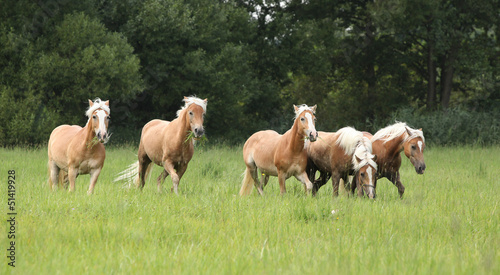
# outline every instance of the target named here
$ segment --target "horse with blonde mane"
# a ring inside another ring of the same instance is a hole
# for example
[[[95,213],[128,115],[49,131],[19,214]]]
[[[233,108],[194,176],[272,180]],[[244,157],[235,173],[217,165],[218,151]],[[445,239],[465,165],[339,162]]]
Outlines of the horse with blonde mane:
[[[374,136],[367,132],[363,132],[364,136],[370,139],[372,143],[372,153],[377,155],[378,174],[375,187],[378,179],[386,177],[390,181],[397,187],[400,197],[404,195],[405,188],[400,179],[401,154],[402,150],[414,167],[417,174],[423,174],[426,168],[423,154],[425,147],[425,140],[422,129],[411,129],[406,123],[398,122],[379,130]],[[322,181],[315,181],[314,184],[316,190],[326,183]],[[356,186],[352,184],[351,188],[353,192]]]
[[[263,194],[263,186],[260,182],[258,176],[258,168],[265,177],[265,185],[270,176],[277,176],[279,181],[281,195],[286,193],[285,180],[292,176],[294,176],[306,186],[306,193],[312,189],[312,184],[309,180],[305,171],[307,163],[307,154],[306,149],[310,142],[314,142],[318,136],[315,127],[315,117],[316,105],[309,107],[305,104],[298,107],[294,105],[294,108],[296,116],[292,128],[282,135],[272,130],[260,131],[252,135],[246,142],[243,148],[243,157],[246,167],[240,193],[241,196],[250,195],[253,189],[251,182],[262,196]]]
[[[89,120],[83,128],[77,125],[63,125],[59,126],[53,130],[49,138],[48,147],[49,186],[54,190],[58,183],[67,183],[69,180],[69,191],[75,191],[75,179],[81,174],[90,174],[90,184],[87,194],[92,193],[104,163],[105,157],[105,149],[104,144],[108,141],[110,136],[107,130],[110,116],[109,100],[104,102],[97,98],[94,102],[89,99],[89,109],[85,112]]]
[[[355,175],[355,183],[358,188],[358,195],[363,197],[363,190],[371,200],[375,197],[375,184],[377,172],[377,155],[373,155],[371,142],[360,132],[351,127],[346,127],[339,130],[335,133],[319,132],[319,137],[320,141],[310,145],[307,151],[309,159],[308,168],[309,179],[315,183],[313,189],[313,195],[315,195],[319,187],[327,182],[330,176],[332,177],[333,194],[338,197],[340,179],[347,180],[348,175]],[[315,176],[318,169],[321,173],[321,177],[315,181]]]
[[[157,119],[150,121],[143,127],[138,152],[138,161],[130,166],[119,174],[115,181],[125,180],[130,185],[134,180],[137,187],[142,189],[145,184],[145,179],[149,174],[153,163],[164,168],[164,169],[157,179],[157,183],[158,191],[161,192],[161,186],[166,177],[170,174],[173,184],[171,191],[178,195],[178,185],[194,153],[194,144],[195,140],[201,138],[204,134],[204,130],[203,123],[207,105],[207,99],[202,100],[196,97],[184,97],[185,106],[177,111],[177,118],[171,121],[171,122]]]
[[[404,196],[405,186],[401,183],[399,170],[401,165],[401,154],[402,150],[414,167],[417,174],[424,174],[426,167],[423,154],[425,147],[425,140],[422,129],[413,129],[401,121],[377,131],[373,137],[370,133],[364,132],[365,136],[371,139],[373,150],[379,157],[377,161],[379,168],[379,174],[378,179],[385,177],[397,187],[400,197]]]

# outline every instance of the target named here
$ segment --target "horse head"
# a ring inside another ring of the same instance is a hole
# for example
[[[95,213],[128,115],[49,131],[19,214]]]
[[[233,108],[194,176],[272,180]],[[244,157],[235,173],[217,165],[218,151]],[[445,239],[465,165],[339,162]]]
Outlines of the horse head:
[[[185,108],[187,113],[187,118],[189,121],[190,128],[195,138],[202,137],[205,133],[203,125],[204,119],[204,115],[206,111],[207,99],[202,100],[198,98],[194,97],[184,97],[183,101],[187,104],[184,108]]]
[[[295,120],[296,120],[295,124],[298,121],[299,132],[303,132],[306,139],[308,139],[312,142],[316,141],[318,134],[315,128],[315,123],[316,119],[314,114],[316,110],[317,104],[309,108],[306,104],[298,106],[294,105],[294,109],[296,114]]]
[[[423,174],[426,168],[424,157],[423,153],[425,148],[425,142],[422,131],[421,129],[417,130],[409,129],[411,128],[406,127],[406,129],[408,136],[405,140],[404,145],[403,144],[405,154],[409,159],[418,174]]]
[[[109,124],[110,116],[109,100],[104,102],[98,98],[93,101],[89,99],[89,108],[86,113],[89,118],[89,122],[90,126],[98,140],[102,143],[106,143],[109,139],[110,136],[107,129]]]
[[[376,195],[375,187],[377,178],[377,165],[375,162],[378,156],[369,154],[368,158],[362,159],[356,156],[357,161],[361,166],[357,171],[355,175],[356,184],[359,190],[363,190],[367,195],[370,199],[374,199]]]

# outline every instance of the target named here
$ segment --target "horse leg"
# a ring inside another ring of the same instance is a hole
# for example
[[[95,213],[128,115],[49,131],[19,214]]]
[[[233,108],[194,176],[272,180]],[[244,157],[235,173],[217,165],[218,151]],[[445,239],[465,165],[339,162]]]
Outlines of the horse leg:
[[[269,175],[265,175],[264,177],[263,175],[263,182],[262,180],[263,186],[263,187],[267,186],[267,185],[269,181],[270,176]]]
[[[333,196],[337,197],[339,193],[338,194],[339,186],[340,178],[341,178],[339,174],[335,172],[333,172],[331,177],[332,181],[333,192]]]
[[[400,179],[400,175],[399,171],[396,171],[395,173],[391,175],[390,179],[393,184],[398,188],[398,192],[400,196],[400,198],[402,198],[404,193],[405,189],[404,185],[401,183]]]
[[[91,170],[90,173],[90,183],[89,188],[87,192],[88,195],[91,195],[93,192],[95,185],[100,174],[102,168],[100,167],[101,168]]]
[[[60,170],[60,169],[54,161],[49,161],[49,185],[50,189],[55,190],[57,185],[58,185],[58,177]]]
[[[178,180],[177,186],[178,186],[182,177],[185,172],[186,172],[187,168],[188,165],[186,164],[182,165],[182,164],[176,168],[175,171],[177,172]],[[178,194],[177,192],[177,188],[174,189],[174,190],[176,194]]]
[[[167,171],[168,174],[170,174],[173,184],[173,186],[171,189],[174,193],[178,195],[178,187],[180,179],[177,173],[173,164],[170,160],[165,160],[164,163],[164,170]]]
[[[68,173],[65,171],[61,169],[59,173],[59,179],[60,183],[63,188],[68,189],[69,181],[68,177]],[[78,175],[77,176],[78,178]]]
[[[75,184],[76,178],[78,174],[78,170],[74,167],[68,167],[68,172],[69,188],[69,192],[71,192],[75,191]]]
[[[301,174],[297,175],[295,175],[296,178],[304,184],[306,191],[305,189],[306,194],[312,191],[313,189],[313,185],[309,179],[306,172],[305,171]]]
[[[313,193],[313,196],[315,196],[320,187],[326,184],[329,179],[330,179],[331,175],[330,173],[320,171],[320,177],[314,181],[312,193]]]
[[[356,175],[354,180],[356,181],[352,183],[355,184],[357,189],[358,189],[357,194],[358,192],[358,197],[363,197],[364,195],[364,190],[362,184],[361,186],[361,181],[359,179],[357,175]]]
[[[137,187],[141,189],[143,188],[145,184],[145,180],[148,169],[150,164],[151,164],[151,160],[148,158],[146,157],[141,160],[140,158],[139,161],[139,171],[138,169],[139,182],[137,183]]]
[[[284,195],[286,192],[286,185],[285,187],[286,175],[280,170],[278,170],[278,178],[280,187],[280,191],[281,195]]]
[[[263,187],[267,186],[267,184],[269,180],[269,175],[266,174],[261,171],[261,187],[263,190]]]
[[[355,193],[355,191],[357,187],[357,177],[355,174],[350,184],[351,194],[354,195]]]
[[[157,184],[158,192],[162,193],[162,185],[166,177],[169,175],[167,171],[165,170],[164,169],[158,177],[157,180]]]
[[[259,181],[259,179],[258,172],[259,172],[257,167],[249,167],[247,166],[249,170],[251,176],[254,182],[254,185],[260,195],[263,195],[263,187],[262,182]],[[264,176],[265,177],[262,173],[262,180],[264,180]]]

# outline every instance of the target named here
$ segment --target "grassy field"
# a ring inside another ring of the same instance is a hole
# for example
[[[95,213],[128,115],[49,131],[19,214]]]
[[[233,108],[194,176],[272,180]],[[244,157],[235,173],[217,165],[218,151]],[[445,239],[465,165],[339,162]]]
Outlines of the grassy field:
[[[87,273],[110,274],[168,274],[172,273],[203,274],[316,274],[322,273],[392,274],[500,274],[500,147],[480,148],[434,148],[429,146],[425,153],[427,168],[425,175],[417,175],[408,160],[404,158],[401,173],[406,190],[404,199],[399,199],[396,188],[385,179],[379,181],[376,201],[344,196],[332,198],[331,183],[321,189],[315,198],[304,195],[303,187],[295,178],[287,181],[287,194],[280,197],[277,179],[273,177],[265,190],[267,196],[259,197],[255,192],[249,197],[241,199],[238,195],[244,169],[240,148],[198,148],[180,185],[178,197],[167,191],[161,194],[156,191],[156,176],[162,171],[157,166],[142,192],[112,182],[114,175],[136,160],[136,148],[108,148],[105,165],[92,196],[86,196],[90,177],[84,174],[77,179],[76,192],[70,194],[65,190],[49,191],[47,183],[46,149],[0,149],[3,219],[0,237],[1,248],[5,256],[9,247],[8,233],[7,184],[8,170],[16,170],[16,268],[8,267],[9,258],[3,257],[0,274],[78,274]],[[168,177],[164,185],[169,192],[172,183]]]

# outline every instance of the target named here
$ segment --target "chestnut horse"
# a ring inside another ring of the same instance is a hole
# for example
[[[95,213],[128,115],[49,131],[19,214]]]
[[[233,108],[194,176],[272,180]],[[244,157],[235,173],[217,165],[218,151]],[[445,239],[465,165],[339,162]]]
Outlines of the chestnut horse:
[[[378,175],[376,180],[385,177],[391,181],[398,189],[400,197],[404,195],[405,188],[401,182],[399,170],[401,165],[401,151],[404,151],[405,155],[409,158],[415,169],[418,174],[423,174],[426,168],[423,154],[425,147],[425,139],[421,129],[418,130],[410,128],[406,123],[398,122],[380,130],[373,136],[367,132],[363,132],[364,136],[371,139],[373,153],[377,155]],[[314,189],[318,189],[326,183],[319,181],[314,181],[315,186]],[[352,184],[351,188],[353,192],[356,186]]]
[[[48,152],[49,184],[52,190],[59,182],[63,183],[69,182],[69,191],[75,191],[75,181],[78,175],[83,174],[90,174],[90,185],[88,190],[88,194],[92,193],[104,163],[105,157],[105,148],[103,144],[107,142],[110,136],[107,130],[110,116],[109,100],[104,102],[98,98],[93,102],[89,99],[89,109],[85,112],[89,119],[87,123],[83,128],[77,125],[63,125],[59,126],[53,130],[50,136],[48,144]]]
[[[401,165],[401,151],[403,151],[414,167],[417,174],[423,174],[426,168],[423,154],[425,147],[425,140],[422,129],[412,129],[405,123],[401,122],[397,122],[378,131],[372,137],[370,133],[364,132],[365,137],[370,137],[374,153],[378,155],[377,163],[379,167],[378,179],[385,177],[393,183],[398,189],[400,197],[404,195],[405,188],[401,182],[399,170]]]
[[[298,107],[294,105],[294,108],[296,116],[292,128],[282,135],[272,130],[262,131],[253,134],[246,142],[243,148],[243,157],[246,167],[241,189],[239,194],[242,196],[251,194],[252,190],[252,182],[262,196],[263,194],[263,187],[259,181],[258,174],[258,168],[266,178],[266,184],[269,176],[278,176],[281,194],[286,192],[285,182],[289,177],[294,176],[306,186],[306,192],[312,190],[312,184],[309,180],[305,171],[307,163],[307,155],[306,148],[310,142],[314,142],[318,136],[315,127],[315,117],[316,105],[310,108],[306,105],[302,105]]]
[[[138,152],[138,162],[133,164],[127,169],[121,172],[114,181],[125,180],[130,184],[135,177],[135,185],[142,189],[145,184],[145,179],[149,173],[153,163],[164,168],[164,169],[157,179],[157,183],[158,191],[161,192],[161,187],[165,178],[170,174],[173,184],[172,191],[178,194],[178,187],[180,180],[185,172],[194,152],[194,140],[203,136],[204,132],[203,123],[207,105],[207,99],[202,100],[196,97],[184,97],[185,106],[180,109],[177,113],[177,118],[170,122],[157,119],[150,121],[143,127]]]
[[[338,192],[340,179],[343,179],[346,183],[348,175],[355,175],[355,182],[358,189],[358,195],[363,197],[363,191],[367,194],[369,198],[375,198],[375,185],[377,170],[377,165],[375,161],[378,157],[372,154],[372,149],[371,142],[360,132],[351,127],[346,127],[339,130],[335,133],[319,132],[319,139],[321,140],[310,145],[307,151],[309,159],[308,168],[309,179],[316,184],[313,188],[313,194],[315,194],[320,186],[326,183],[331,175],[334,196],[338,196]],[[317,183],[315,179],[316,170],[320,170],[322,174]],[[319,185],[320,181],[323,184]]]

